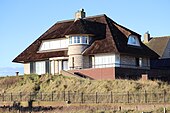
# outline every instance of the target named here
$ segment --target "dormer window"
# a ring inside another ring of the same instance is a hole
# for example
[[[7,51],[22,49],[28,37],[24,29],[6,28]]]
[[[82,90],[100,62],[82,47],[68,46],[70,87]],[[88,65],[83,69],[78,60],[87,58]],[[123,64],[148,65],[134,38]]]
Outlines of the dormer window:
[[[89,44],[89,37],[87,36],[70,36],[69,39],[69,43],[70,45],[75,44]]]
[[[140,46],[139,40],[137,36],[133,35],[130,35],[128,38],[128,43],[126,44],[136,46]]]
[[[42,41],[41,45],[39,49],[39,51],[46,51],[49,50],[47,51],[51,50],[64,49],[68,48],[68,39],[64,38],[62,38],[58,39],[46,40]]]

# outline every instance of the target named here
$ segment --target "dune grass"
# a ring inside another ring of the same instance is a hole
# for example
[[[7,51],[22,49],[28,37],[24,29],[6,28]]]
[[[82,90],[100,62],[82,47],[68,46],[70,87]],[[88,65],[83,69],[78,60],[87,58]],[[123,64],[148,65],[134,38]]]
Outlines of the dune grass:
[[[104,92],[127,92],[127,91],[131,92],[146,91],[144,90],[151,92],[160,92],[164,90],[170,91],[170,85],[165,82],[157,81],[158,80],[153,81],[149,80],[147,81],[137,80],[139,81],[129,80],[120,80],[122,79],[114,80],[93,80],[77,78],[72,77],[68,77],[60,75],[53,75],[55,76],[49,75],[44,75],[40,76],[35,74],[32,74],[28,75],[19,76],[7,77],[1,77],[0,80],[0,93],[16,93],[23,92],[21,93],[38,92],[53,92],[70,91],[83,92],[87,93]]]
[[[146,91],[149,92],[162,92],[163,90],[170,91],[170,86],[168,83],[155,80],[154,81],[148,80],[149,81],[136,80],[138,81],[130,80],[120,80],[122,79],[114,80],[94,80],[84,79],[80,78],[68,77],[61,75],[53,75],[55,76],[49,75],[44,75],[40,76],[35,74],[31,74],[29,75],[18,76],[8,77],[0,77],[0,94],[3,93],[18,93],[22,92],[23,93],[37,92],[48,92],[46,93],[55,92],[60,92],[65,91],[90,93],[94,93],[98,92],[102,93],[113,92],[117,92],[122,93],[127,92],[131,92],[133,93]],[[91,109],[84,110],[80,109],[79,108],[78,112],[76,108],[76,113],[90,112],[103,113],[107,113],[114,112],[109,110],[104,111],[100,110],[94,111]],[[132,113],[140,113],[137,111],[117,111],[114,113],[125,113],[123,112]],[[151,112],[154,113],[161,112],[164,110],[161,108],[153,111]],[[74,109],[73,111],[69,111],[71,112],[75,112]],[[169,108],[166,110],[170,111]]]

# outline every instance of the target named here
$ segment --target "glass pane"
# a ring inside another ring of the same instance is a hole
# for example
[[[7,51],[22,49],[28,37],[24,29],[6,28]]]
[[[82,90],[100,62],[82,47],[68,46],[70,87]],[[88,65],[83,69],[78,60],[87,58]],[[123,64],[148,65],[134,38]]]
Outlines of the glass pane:
[[[131,45],[140,46],[140,44],[138,38],[135,36],[129,36],[128,40],[128,44]]]
[[[77,43],[80,43],[80,36],[77,36]]]
[[[77,37],[76,36],[72,37],[74,38],[74,43],[77,43]]]
[[[40,74],[45,74],[45,62],[43,61],[41,62],[36,62],[36,74],[42,75]]]
[[[72,44],[72,37],[73,36],[69,37],[69,44]]]
[[[82,38],[82,42],[83,44],[87,44],[87,37],[83,36]]]

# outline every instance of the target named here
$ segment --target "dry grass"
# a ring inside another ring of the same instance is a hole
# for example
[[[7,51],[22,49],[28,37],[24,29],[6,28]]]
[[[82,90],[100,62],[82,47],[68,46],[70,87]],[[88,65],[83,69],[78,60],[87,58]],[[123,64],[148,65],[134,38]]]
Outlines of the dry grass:
[[[59,75],[52,76],[50,75],[46,75],[40,76],[32,74],[33,75],[26,75],[18,77],[1,77],[0,80],[0,93],[5,93],[3,92],[10,93],[18,93],[23,92],[21,93],[38,92],[55,92],[70,91],[75,92],[73,91],[80,92],[88,93],[103,92],[123,92],[133,92],[133,93],[141,91],[154,92],[161,92],[164,90],[170,91],[170,85],[164,82],[158,81],[157,80],[153,81],[147,80],[149,81],[144,81],[140,80],[136,81],[130,80],[120,80],[122,79],[116,80],[91,80],[87,79],[75,78],[67,77]],[[101,109],[94,111],[91,109],[80,109],[76,110],[72,109],[74,110],[70,110],[70,113],[83,113],[88,112],[88,113],[92,112],[101,113],[109,113],[114,111],[108,110],[101,110]],[[114,113],[125,113],[123,112],[132,113],[140,113],[137,111],[126,111],[120,112],[118,111]],[[162,112],[162,108],[159,109],[152,112],[153,113],[157,113]],[[59,111],[58,111],[56,112],[61,112]]]
[[[145,91],[160,92],[163,90],[170,90],[170,85],[164,82],[158,81],[149,81],[151,80],[146,81],[138,80],[139,81],[127,80],[91,80],[78,78],[64,77],[66,76],[57,75],[53,76],[49,75],[37,76],[39,75],[23,75],[25,76],[15,77],[6,77],[0,78],[0,92],[3,93],[3,92],[16,93],[23,92],[21,93],[38,92],[53,92],[70,91],[83,92],[87,93],[104,92],[128,92],[126,91],[132,92]]]

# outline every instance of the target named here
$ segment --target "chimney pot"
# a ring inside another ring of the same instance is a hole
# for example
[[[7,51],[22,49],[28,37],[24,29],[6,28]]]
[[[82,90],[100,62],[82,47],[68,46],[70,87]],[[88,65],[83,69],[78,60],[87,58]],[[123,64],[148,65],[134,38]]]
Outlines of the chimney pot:
[[[16,72],[16,76],[20,75],[19,74],[19,72]]]
[[[151,38],[148,30],[144,35],[144,41],[142,42],[147,43],[149,42]]]
[[[85,18],[86,14],[84,11],[84,9],[82,9],[78,10],[75,14],[75,20]]]

